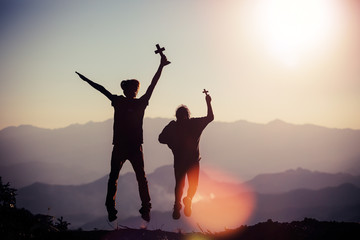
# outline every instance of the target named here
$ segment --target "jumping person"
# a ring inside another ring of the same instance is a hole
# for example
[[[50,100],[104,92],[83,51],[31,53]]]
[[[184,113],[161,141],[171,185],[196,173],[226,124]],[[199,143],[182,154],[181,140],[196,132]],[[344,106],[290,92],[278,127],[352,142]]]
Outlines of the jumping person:
[[[171,121],[163,130],[159,136],[159,142],[167,145],[172,150],[174,157],[175,189],[175,200],[172,218],[177,219],[181,218],[180,211],[182,207],[181,200],[185,183],[185,179],[187,175],[189,185],[186,197],[183,198],[184,209],[184,213],[187,217],[191,215],[191,203],[197,189],[199,176],[199,162],[200,160],[199,143],[201,135],[206,126],[214,119],[211,103],[211,97],[208,95],[206,90],[204,90],[207,107],[207,116],[199,118],[190,118],[190,111],[185,105],[181,105],[176,111],[176,121]]]
[[[140,198],[142,202],[142,206],[139,211],[144,220],[150,221],[150,214],[151,204],[147,181],[144,169],[144,162],[142,145],[143,143],[143,123],[144,113],[154,89],[161,75],[164,66],[169,63],[164,54],[160,54],[161,58],[160,64],[145,94],[139,98],[136,98],[140,87],[140,83],[137,79],[123,80],[120,85],[125,96],[121,95],[115,95],[111,93],[102,86],[94,82],[77,72],[80,78],[102,93],[110,100],[114,110],[113,141],[113,147],[111,159],[111,170],[109,175],[107,193],[105,205],[108,213],[108,218],[110,222],[115,221],[117,212],[115,208],[115,203],[119,173],[125,161],[129,160],[134,170],[138,184]]]

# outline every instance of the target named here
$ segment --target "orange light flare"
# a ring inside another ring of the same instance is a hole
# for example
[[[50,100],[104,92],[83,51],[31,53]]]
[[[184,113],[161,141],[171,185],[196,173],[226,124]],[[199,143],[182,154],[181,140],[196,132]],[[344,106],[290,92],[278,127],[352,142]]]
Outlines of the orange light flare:
[[[223,172],[208,168],[202,170],[207,174],[202,174],[200,177],[198,190],[193,199],[192,210],[192,216],[186,219],[194,226],[200,228],[200,231],[221,232],[227,229],[233,229],[245,224],[253,212],[256,203],[255,199],[255,195],[251,188],[247,186],[239,180]],[[215,176],[217,180],[213,180]]]

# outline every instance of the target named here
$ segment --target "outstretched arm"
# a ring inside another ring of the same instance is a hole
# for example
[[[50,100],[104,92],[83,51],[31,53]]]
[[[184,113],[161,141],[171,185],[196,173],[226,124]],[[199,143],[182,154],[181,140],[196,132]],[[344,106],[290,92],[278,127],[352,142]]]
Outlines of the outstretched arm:
[[[167,59],[165,55],[161,55],[161,59],[160,64],[157,71],[154,76],[151,82],[151,83],[143,97],[147,98],[147,100],[149,100],[158,81],[161,75],[163,67],[168,64],[168,63]]]
[[[208,117],[209,121],[213,121],[214,120],[214,116],[212,108],[211,101],[212,100],[210,95],[206,94],[206,97],[205,97],[207,105],[207,119]]]
[[[109,100],[112,100],[112,96],[114,96],[107,90],[102,86],[92,81],[81,74],[77,72],[75,73],[78,74],[80,78],[89,84],[97,90],[104,94]]]

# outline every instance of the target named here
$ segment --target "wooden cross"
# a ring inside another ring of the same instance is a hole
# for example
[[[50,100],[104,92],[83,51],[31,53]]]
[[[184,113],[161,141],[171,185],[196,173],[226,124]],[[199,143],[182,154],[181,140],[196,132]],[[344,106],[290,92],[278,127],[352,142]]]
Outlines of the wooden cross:
[[[157,50],[155,50],[155,54],[159,54],[158,53],[161,55],[163,55],[163,51],[165,51],[165,48],[163,47],[161,48],[159,44],[156,44],[156,46]]]
[[[158,53],[163,57],[164,56],[163,51],[165,51],[165,48],[164,47],[160,47],[159,43],[158,45],[157,43],[156,46],[157,50],[155,50],[155,54],[159,54]],[[171,63],[170,61],[167,61],[165,65],[167,65]]]
[[[205,95],[208,95],[208,91],[205,89],[204,88],[203,93],[205,93]]]

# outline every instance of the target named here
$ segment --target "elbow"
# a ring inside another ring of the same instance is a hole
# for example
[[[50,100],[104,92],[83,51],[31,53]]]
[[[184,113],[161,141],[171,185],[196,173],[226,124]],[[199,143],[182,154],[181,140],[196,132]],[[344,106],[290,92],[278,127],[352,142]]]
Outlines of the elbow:
[[[162,144],[169,144],[170,140],[168,139],[169,138],[163,135],[160,135],[158,139],[158,141]]]
[[[164,144],[164,142],[165,144],[164,139],[162,135],[159,135],[158,140],[160,143]]]
[[[214,119],[214,115],[212,109],[209,109],[208,114],[207,116],[210,121],[213,121]]]
[[[214,119],[214,115],[212,113],[210,116],[210,121],[213,121]]]
[[[214,120],[214,115],[211,113],[207,115],[207,118],[209,122],[210,122]]]

